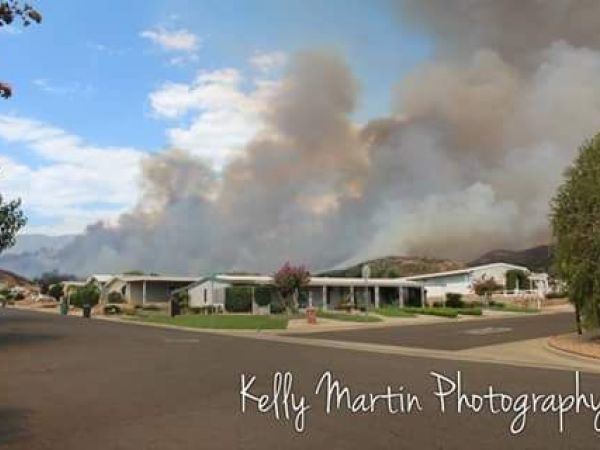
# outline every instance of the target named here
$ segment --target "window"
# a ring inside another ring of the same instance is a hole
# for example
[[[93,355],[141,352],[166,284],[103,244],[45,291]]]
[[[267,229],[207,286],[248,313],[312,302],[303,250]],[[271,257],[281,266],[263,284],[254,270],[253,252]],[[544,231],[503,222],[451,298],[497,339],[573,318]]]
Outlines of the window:
[[[205,287],[203,291],[204,298],[204,302],[206,305],[207,301],[207,290]]]

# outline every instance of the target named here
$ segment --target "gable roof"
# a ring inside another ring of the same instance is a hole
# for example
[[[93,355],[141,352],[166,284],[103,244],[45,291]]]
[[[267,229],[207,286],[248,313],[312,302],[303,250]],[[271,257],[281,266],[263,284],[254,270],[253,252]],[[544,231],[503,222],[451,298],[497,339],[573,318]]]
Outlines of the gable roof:
[[[520,270],[528,273],[531,271],[525,267],[512,264],[499,262],[500,263],[494,263],[477,266],[467,267],[467,268],[448,271],[433,273],[429,273],[409,276],[404,278],[407,280],[412,280],[417,281],[417,280],[464,274],[469,274],[476,271],[494,268],[501,266],[507,267],[509,271],[510,270]]]

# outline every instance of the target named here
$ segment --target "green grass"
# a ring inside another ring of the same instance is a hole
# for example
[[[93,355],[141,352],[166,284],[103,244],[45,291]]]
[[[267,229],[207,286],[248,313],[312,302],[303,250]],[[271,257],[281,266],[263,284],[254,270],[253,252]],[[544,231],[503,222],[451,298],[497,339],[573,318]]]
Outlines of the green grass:
[[[264,329],[287,329],[288,317],[284,316],[253,315],[231,314],[223,314],[201,315],[189,314],[177,316],[172,318],[166,315],[158,314],[139,314],[132,319],[147,322],[165,324],[196,328],[217,329],[243,329],[247,330]]]
[[[449,318],[456,318],[458,315],[458,310],[453,308],[437,307],[427,307],[423,308],[419,307],[405,307],[401,309],[412,314],[430,315]]]
[[[467,315],[480,316],[484,313],[483,312],[481,308],[458,308],[457,311],[459,315]]]
[[[375,309],[375,313],[387,317],[393,317],[408,318],[417,316],[414,313],[408,312],[404,310],[397,307],[385,307],[381,308]]]
[[[325,311],[317,310],[317,317],[328,319],[344,321],[359,322],[381,322],[382,319],[373,315],[357,314],[352,314],[346,313]]]

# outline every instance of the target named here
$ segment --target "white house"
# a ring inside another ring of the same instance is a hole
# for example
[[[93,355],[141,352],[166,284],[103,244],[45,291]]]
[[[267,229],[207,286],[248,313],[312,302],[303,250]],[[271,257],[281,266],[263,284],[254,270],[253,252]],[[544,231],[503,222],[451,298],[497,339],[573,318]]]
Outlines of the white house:
[[[199,277],[172,276],[132,275],[114,275],[101,289],[100,303],[107,303],[110,292],[116,292],[120,293],[124,300],[128,303],[136,305],[143,305],[149,303],[167,303],[174,291],[196,281]]]
[[[423,283],[427,292],[427,296],[431,298],[439,298],[444,297],[447,292],[458,293],[465,295],[473,294],[473,283],[484,278],[493,278],[498,283],[502,285],[506,285],[506,273],[511,270],[518,270],[527,274],[532,285],[531,289],[539,296],[543,296],[548,290],[548,274],[534,274],[527,268],[522,266],[499,262],[501,263],[495,263],[442,272],[415,275],[403,278],[406,280]],[[524,292],[522,287],[520,293]]]
[[[367,298],[371,307],[378,307],[385,304],[408,305],[422,305],[424,301],[424,292],[422,283],[398,278],[370,278],[366,280],[362,278],[313,277],[309,281],[306,298],[302,300],[304,306],[311,306],[320,307],[324,309],[333,308],[343,303],[358,305],[366,304]],[[189,306],[194,307],[215,306],[225,309],[225,293],[227,288],[235,285],[252,287],[273,285],[273,277],[263,275],[228,275],[222,274],[203,278],[177,291],[187,291],[189,296]]]

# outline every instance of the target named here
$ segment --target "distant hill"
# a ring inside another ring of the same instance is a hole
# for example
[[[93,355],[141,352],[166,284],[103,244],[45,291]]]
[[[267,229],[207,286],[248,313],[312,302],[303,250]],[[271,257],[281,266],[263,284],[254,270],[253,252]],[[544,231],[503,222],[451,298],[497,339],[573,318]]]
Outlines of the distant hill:
[[[389,256],[359,263],[347,268],[331,270],[320,273],[319,275],[339,277],[361,277],[361,271],[362,267],[365,263],[369,263],[372,278],[389,278],[409,276],[418,274],[436,272],[460,269],[466,267],[464,263],[457,261],[446,259],[437,259],[420,257]]]
[[[547,245],[543,245],[518,251],[504,250],[500,249],[491,251],[468,263],[468,266],[472,266],[500,262],[504,262],[524,266],[533,271],[548,272],[552,272],[552,247]]]
[[[24,277],[14,273],[7,270],[0,269],[0,284],[10,287],[19,286],[23,286],[25,287],[29,286],[33,286],[33,283],[28,279]]]

